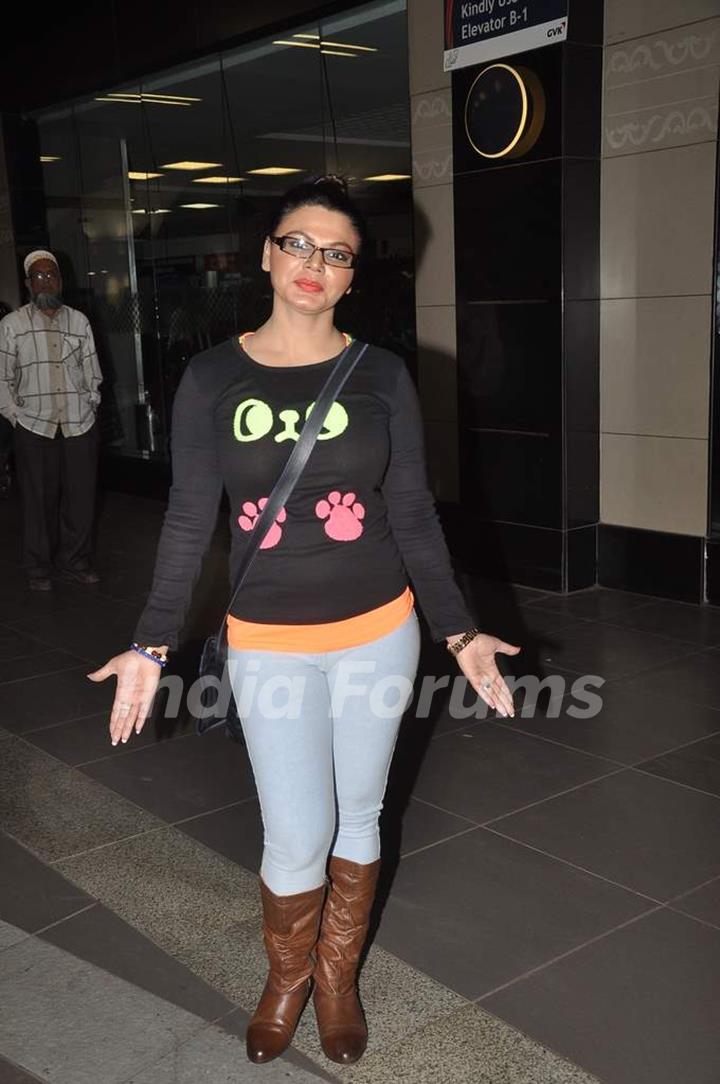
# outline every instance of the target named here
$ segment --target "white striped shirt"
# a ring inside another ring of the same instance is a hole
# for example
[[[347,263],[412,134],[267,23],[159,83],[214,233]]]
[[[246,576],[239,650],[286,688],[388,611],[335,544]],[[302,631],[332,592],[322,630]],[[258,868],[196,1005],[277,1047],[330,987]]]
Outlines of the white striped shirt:
[[[64,436],[78,436],[91,428],[100,399],[99,386],[102,380],[91,327],[86,315],[64,304],[51,318],[31,303],[11,313],[0,321],[0,414],[34,433],[53,438],[59,426]]]

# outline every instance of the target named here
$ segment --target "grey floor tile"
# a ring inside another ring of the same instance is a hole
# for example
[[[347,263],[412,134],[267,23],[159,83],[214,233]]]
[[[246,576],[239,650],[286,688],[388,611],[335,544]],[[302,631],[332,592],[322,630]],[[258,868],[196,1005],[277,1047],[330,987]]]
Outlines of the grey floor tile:
[[[416,696],[403,724],[401,735],[401,746],[404,737],[416,744],[426,742],[447,733],[468,728],[481,722],[500,718],[477,695],[464,677],[456,671],[448,675],[446,687],[439,687],[439,671],[427,671],[416,681]],[[567,691],[584,683],[584,678],[574,672],[554,666],[549,674],[534,664],[527,669],[524,662],[517,665],[515,674],[506,672],[505,677],[513,698],[516,718],[542,717],[551,699],[562,697]]]
[[[234,862],[255,874],[259,871],[262,856],[263,842],[263,826],[257,799],[253,798],[227,808],[182,821],[178,826],[181,831]]]
[[[39,1084],[46,1084],[46,1080],[30,1073],[16,1064],[7,1060],[0,1055],[0,1081],[4,1084]]]
[[[533,602],[540,603],[545,597],[552,598],[552,593],[519,585],[505,583],[461,572],[458,582],[472,612],[476,614],[482,627],[496,629],[497,622],[526,604]]]
[[[696,918],[720,928],[720,877],[708,884],[691,892],[674,901],[671,905],[673,909]]]
[[[566,595],[547,593],[540,599],[526,601],[525,605],[532,606],[536,605],[545,610],[563,613],[575,618],[594,620],[609,620],[617,614],[627,612],[653,601],[651,596],[599,587],[592,587]]]
[[[166,1054],[204,1025],[198,1018],[39,940],[29,938],[0,955],[0,1002],[4,1007],[0,1024],[0,1049],[12,1060],[56,1084],[119,1084],[139,1067]]]
[[[515,675],[505,675],[508,687],[512,694],[515,712],[514,719],[543,719],[549,710],[552,701],[558,701],[567,696],[584,706],[589,702],[594,703],[590,698],[598,689],[603,690],[606,684],[602,678],[597,675],[584,675],[558,666],[546,667],[539,664]],[[512,720],[490,715],[490,720],[510,725]]]
[[[661,901],[700,885],[720,873],[720,803],[716,798],[631,769],[627,769],[615,775],[493,822],[492,828],[503,836],[523,842]]]
[[[640,765],[640,769],[662,778],[683,784],[716,796],[720,798],[720,735],[715,735],[659,757],[646,761]]]
[[[554,702],[545,714],[532,718],[516,715],[515,719],[503,721],[504,726],[541,737],[627,765],[631,765],[720,731],[720,710],[700,705],[679,705],[677,701],[606,682],[602,687],[591,690],[598,698],[598,711],[583,698],[575,697],[571,686],[567,696]]]
[[[47,612],[46,608],[48,604],[45,600],[37,601],[38,592],[32,592],[26,587],[15,592],[15,597],[9,598],[0,593],[0,615],[5,623],[11,624],[26,618],[29,612],[41,616]],[[16,574],[14,569],[12,574]]]
[[[57,579],[53,581],[53,591],[41,593],[29,590],[23,573],[16,568],[0,582],[0,612],[4,624],[29,636],[45,641],[45,636],[41,635],[39,627],[62,630],[61,622],[65,620],[66,630],[70,630],[69,615],[86,618],[90,614],[99,615],[104,609],[108,620],[112,620],[128,609],[124,603],[118,603],[118,612],[108,611],[107,602],[99,593],[95,585],[83,586],[67,584]],[[23,603],[20,615],[11,617],[7,611],[7,604],[15,601]],[[54,646],[63,647],[62,642]]]
[[[106,568],[102,570],[102,577],[98,589],[100,595],[114,601],[120,600],[134,606],[147,598],[152,582],[152,562],[147,562],[135,567],[126,567],[116,570]]]
[[[87,679],[88,665],[82,667],[44,676],[4,684],[0,686],[0,715],[6,728],[16,733],[74,719],[103,711],[109,715],[114,693],[111,681],[97,685]]]
[[[232,1004],[141,933],[102,905],[98,904],[77,915],[55,925],[39,935],[42,939],[144,990],[209,1021],[231,1011]]]
[[[467,998],[474,998],[646,910],[651,905],[631,893],[532,850],[519,846],[481,829],[402,859],[380,922],[376,943]]]
[[[108,607],[108,600],[99,594],[87,595],[81,597],[67,591],[64,597],[65,607],[38,616],[26,617],[11,622],[12,628],[29,635],[34,634],[45,642],[99,664],[128,647],[139,612],[137,606],[116,600]],[[72,612],[72,620],[68,620],[68,612]]]
[[[211,928],[191,937],[185,935],[182,946],[175,952],[191,970],[228,999],[248,1012],[252,1012],[260,997],[267,974],[267,961],[263,946],[260,909],[259,885],[256,879],[254,884],[245,888],[246,916],[233,921],[229,919],[221,929],[217,923]]]
[[[185,964],[191,951],[202,952],[211,958],[216,953],[232,951],[233,926],[259,913],[260,903],[257,878],[173,828],[164,829],[58,863],[58,868],[75,882],[91,893],[115,913]],[[222,989],[205,974],[194,971],[218,989]]]
[[[18,738],[3,743],[3,754],[0,760],[0,827],[44,859],[52,860],[158,827],[159,822],[149,814],[74,770],[68,768]]]
[[[515,615],[502,621],[494,627],[494,634],[508,642],[522,647],[525,652],[531,644],[553,647],[561,646],[567,641],[573,639],[576,634],[586,628],[586,622],[568,616],[559,611],[545,610],[539,605],[521,607]]]
[[[91,897],[6,835],[0,831],[0,918],[29,932],[34,932],[75,913],[93,902]]]
[[[19,582],[14,585],[13,590],[9,592],[4,584],[0,586],[0,617],[5,627],[12,627],[13,623],[27,617],[28,613],[36,614],[40,616],[47,613],[48,601],[38,597],[40,593],[31,591]],[[14,567],[9,574],[15,578],[19,574]],[[7,574],[3,568],[3,575]]]
[[[681,657],[689,655],[697,650],[695,646],[647,633],[598,622],[587,622],[583,628],[573,630],[572,635],[566,638],[558,636],[555,646],[541,652],[541,661],[549,669],[556,665],[586,674],[596,674],[602,677],[617,679],[669,663]]]
[[[692,704],[697,704],[720,708],[720,667],[717,653],[712,651],[696,653],[687,658],[669,662],[661,667],[646,673],[626,678],[618,683],[619,687],[666,697],[671,700],[678,703],[678,710],[682,710]]]
[[[234,803],[255,793],[253,776],[244,746],[229,740],[220,729],[200,738],[193,734],[178,741],[145,747],[129,755],[103,760],[84,766],[81,770],[87,775],[168,821],[174,821]]]
[[[0,920],[0,952],[16,944],[25,939],[28,935],[26,931],[20,928]]]
[[[401,1084],[600,1084],[595,1078],[474,1004],[418,1029],[399,1046],[365,1056],[357,1066],[342,1071],[342,1079],[353,1084],[386,1084],[391,1081]]]
[[[467,731],[473,727],[484,722],[493,715],[491,710],[480,709],[479,713],[463,718],[454,717],[448,712],[443,711],[436,719],[432,721],[432,725],[427,728],[428,732],[427,736],[432,740],[440,737],[445,734]],[[425,729],[422,725],[423,720],[414,720],[413,728],[417,734]],[[464,701],[469,704],[470,699],[468,695]]]
[[[501,727],[482,725],[468,731],[448,734],[431,743],[425,755],[413,794],[447,811],[477,822],[485,821],[603,775],[616,769],[615,764],[572,750],[564,749]]]
[[[333,1072],[328,1072],[319,1065],[313,1058],[309,1058],[298,1050],[294,1041],[283,1058],[283,1063],[287,1062],[316,1075],[318,1079],[329,1081],[332,1084],[337,1084],[338,1078],[334,1072],[338,1067],[333,1065]],[[226,1016],[215,1021],[215,1026],[245,1041],[247,1026],[251,1017],[251,1012],[238,1008]],[[309,1007],[306,1012],[311,1011]]]
[[[720,607],[710,606],[701,606],[667,600],[658,600],[616,615],[608,619],[611,623],[638,630],[655,633],[709,647],[720,644]]]
[[[523,605],[532,602],[538,602],[545,598],[554,598],[553,593],[546,591],[517,584],[509,585],[514,599],[518,605]]]
[[[483,1001],[482,1005],[544,1044],[558,1050],[611,1084],[677,1084],[682,1080],[698,1084],[715,1084],[720,1078],[720,1045],[717,1040],[717,1007],[720,996],[720,932],[663,908]]]
[[[0,625],[0,662],[6,663],[12,660],[36,654],[48,650],[48,646],[37,639],[11,629],[5,625]]]
[[[554,607],[554,595],[513,586],[485,581],[478,584],[465,580],[462,582],[468,585],[464,593],[476,615],[481,628],[492,630],[493,634],[510,643],[527,648],[532,644],[542,641],[554,630],[566,626],[571,627],[581,623],[575,615]],[[547,599],[548,606],[543,606]]]
[[[161,718],[148,720],[139,736],[134,734],[127,745],[112,746],[109,735],[109,712],[103,712],[72,721],[23,732],[24,739],[65,763],[74,766],[104,759],[114,759],[131,754],[137,749],[161,744],[166,740],[185,737],[194,737],[188,726],[177,721],[167,721]]]
[[[488,580],[479,576],[475,576],[470,572],[462,572],[458,579],[466,597],[477,609],[482,610],[490,605],[494,613],[511,606],[521,606],[533,602],[540,602],[540,598],[554,598],[552,591],[543,591],[537,588],[527,588],[523,584],[515,583],[501,583],[497,580]]]
[[[406,854],[447,839],[475,826],[473,821],[446,812],[412,797],[402,812],[399,826],[400,842],[400,854]],[[398,815],[394,811],[391,798],[386,800],[386,807],[381,818],[381,837],[383,841],[383,853],[387,853],[388,846],[384,840],[393,830],[392,820]]]
[[[251,1018],[251,1013],[240,1007],[235,1007],[230,1012],[215,1020],[215,1025],[230,1034],[243,1038],[245,1037],[247,1027]]]
[[[262,1066],[253,1066],[246,1058],[244,1042],[216,1027],[208,1027],[199,1034],[141,1072],[134,1074],[123,1084],[238,1084],[261,1080],[270,1084],[313,1084],[320,1078],[314,1073],[293,1064],[286,1057]]]
[[[33,654],[13,659],[0,660],[0,684],[22,681],[26,679],[32,679],[66,670],[76,669],[84,665],[83,660],[64,651],[48,648],[44,646],[39,651]]]

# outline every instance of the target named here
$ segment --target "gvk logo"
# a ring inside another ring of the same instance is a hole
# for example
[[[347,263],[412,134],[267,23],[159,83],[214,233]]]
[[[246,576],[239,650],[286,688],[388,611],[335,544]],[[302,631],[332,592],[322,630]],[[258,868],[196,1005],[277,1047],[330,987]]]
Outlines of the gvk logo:
[[[565,31],[566,25],[566,21],[564,21],[559,24],[555,26],[551,27],[547,31],[547,37],[550,39],[557,37],[563,36]]]

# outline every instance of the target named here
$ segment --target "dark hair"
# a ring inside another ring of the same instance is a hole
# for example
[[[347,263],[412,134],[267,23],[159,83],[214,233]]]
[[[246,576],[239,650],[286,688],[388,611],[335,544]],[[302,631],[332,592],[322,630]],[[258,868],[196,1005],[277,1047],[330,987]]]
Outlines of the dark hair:
[[[367,229],[364,217],[355,203],[348,194],[347,185],[343,178],[335,175],[324,175],[297,185],[286,192],[274,210],[268,222],[267,235],[274,236],[282,220],[289,214],[304,206],[317,206],[343,214],[348,218],[359,236],[361,250],[367,240]]]

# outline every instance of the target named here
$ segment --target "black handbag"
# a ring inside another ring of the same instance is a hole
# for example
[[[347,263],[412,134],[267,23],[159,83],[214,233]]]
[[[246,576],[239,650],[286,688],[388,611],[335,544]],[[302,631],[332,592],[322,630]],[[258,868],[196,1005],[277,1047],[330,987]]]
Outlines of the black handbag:
[[[197,719],[197,733],[203,734],[219,726],[225,726],[230,736],[242,741],[242,729],[228,673],[227,619],[240,589],[263,539],[282,508],[289,498],[306,464],[329,411],[347,380],[367,349],[367,344],[354,341],[340,355],[318,397],[304,425],[299,438],[250,535],[239,566],[236,583],[228,606],[217,633],[207,638],[204,645],[199,666],[199,678],[212,679],[201,694],[202,716]],[[218,693],[213,703],[209,701],[215,689]]]

